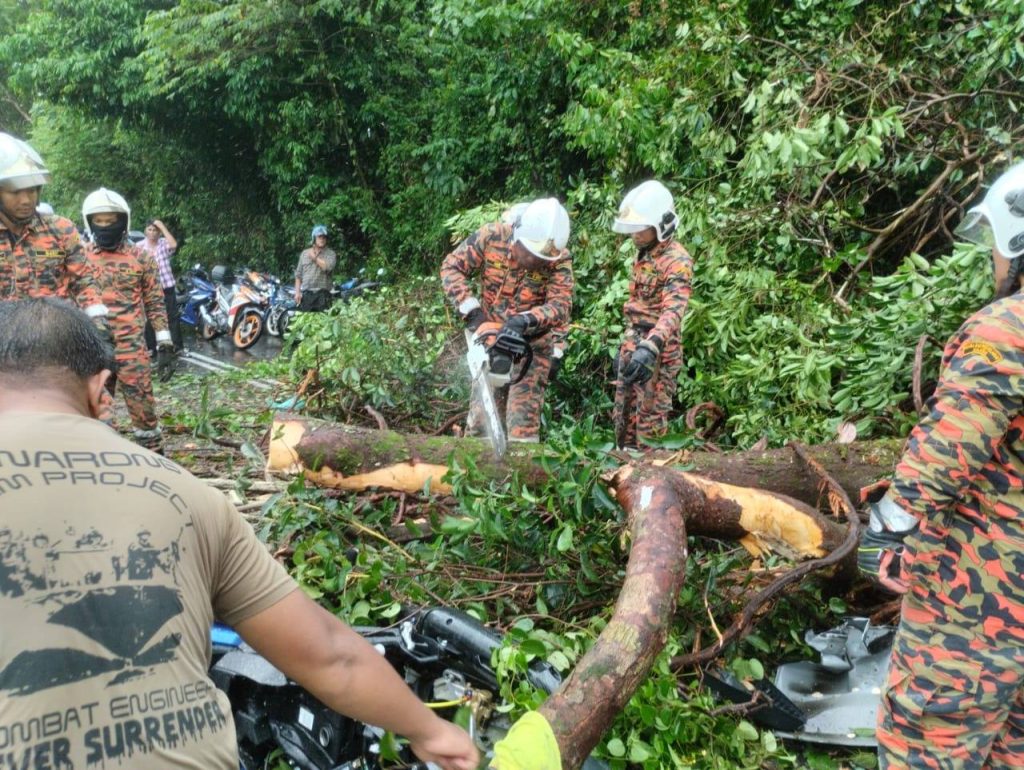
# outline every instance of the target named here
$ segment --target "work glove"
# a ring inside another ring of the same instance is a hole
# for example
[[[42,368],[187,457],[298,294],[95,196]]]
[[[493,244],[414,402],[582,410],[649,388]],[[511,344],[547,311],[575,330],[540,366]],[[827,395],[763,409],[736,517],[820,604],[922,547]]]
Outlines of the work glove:
[[[551,364],[549,370],[548,382],[551,383],[555,381],[560,371],[563,361],[563,350],[556,348],[552,354]]]
[[[638,344],[622,374],[622,381],[624,385],[641,385],[647,382],[652,377],[660,352],[656,344],[649,340],[644,340]]]
[[[857,554],[858,567],[860,571],[894,593],[906,593],[908,586],[899,578],[905,538],[918,529],[918,519],[886,495],[869,502],[869,522],[867,530],[863,533]]]
[[[541,713],[533,711],[525,714],[513,724],[506,735],[494,745],[494,755],[488,766],[488,770],[562,770],[561,754],[551,726]]]
[[[158,378],[160,382],[168,382],[174,374],[175,370],[175,356],[172,342],[163,342],[158,345],[157,354],[157,366]]]
[[[475,333],[481,324],[482,325],[486,320],[486,315],[481,307],[477,307],[468,312],[464,318],[466,327],[471,333]]]
[[[503,325],[501,332],[510,332],[525,337],[528,332],[538,324],[533,315],[526,313],[519,313],[508,318]]]

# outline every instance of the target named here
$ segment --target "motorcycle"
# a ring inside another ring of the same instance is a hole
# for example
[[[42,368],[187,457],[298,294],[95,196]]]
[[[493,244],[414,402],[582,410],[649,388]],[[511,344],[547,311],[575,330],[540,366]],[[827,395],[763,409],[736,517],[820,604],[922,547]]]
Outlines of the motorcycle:
[[[240,759],[245,770],[262,769],[273,752],[280,752],[289,765],[300,770],[372,770],[395,765],[394,758],[386,757],[384,731],[333,712],[242,642],[232,630],[215,625],[212,634],[214,662],[210,670],[212,681],[229,696],[236,727]],[[497,709],[498,680],[490,664],[492,651],[501,645],[501,638],[464,613],[446,608],[429,608],[415,612],[395,627],[354,629],[379,650],[420,698],[444,717],[464,724],[483,754],[493,753],[493,746],[512,727],[508,716]],[[542,661],[533,661],[526,675],[532,685],[550,694],[560,685],[560,676],[553,667]],[[401,767],[426,768],[407,749],[399,750]],[[583,768],[599,770],[605,765],[589,758]]]
[[[385,273],[384,268],[379,268],[376,272],[376,280],[369,280],[364,278],[365,268],[359,270],[357,276],[336,284],[332,287],[331,292],[332,301],[347,301],[352,298],[379,288]]]
[[[243,350],[250,348],[258,341],[264,330],[264,308],[269,302],[266,292],[260,289],[247,274],[238,280],[231,270],[220,264],[210,272],[215,286],[214,302],[197,307],[202,321],[197,328],[204,339],[211,339],[216,336],[230,334],[236,348]]]
[[[178,306],[178,316],[181,323],[192,326],[198,336],[205,340],[210,340],[216,335],[212,328],[205,323],[200,308],[207,308],[215,304],[216,288],[203,267],[197,264],[182,277],[176,290],[176,299]]]
[[[288,326],[297,311],[297,304],[295,300],[295,293],[293,285],[283,283],[280,279],[269,275],[266,279],[269,286],[269,303],[266,310],[265,319],[266,330],[270,335],[280,337],[286,335]]]

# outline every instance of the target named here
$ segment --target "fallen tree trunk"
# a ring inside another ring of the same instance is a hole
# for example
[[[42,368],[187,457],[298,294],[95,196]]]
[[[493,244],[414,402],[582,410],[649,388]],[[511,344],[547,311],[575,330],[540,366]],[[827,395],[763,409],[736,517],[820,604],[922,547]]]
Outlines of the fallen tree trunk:
[[[447,491],[441,480],[450,459],[472,461],[479,471],[494,478],[507,478],[515,471],[527,484],[544,482],[546,474],[536,459],[544,446],[512,443],[504,463],[495,462],[488,442],[479,439],[403,434],[328,423],[284,412],[275,418],[267,467],[269,472],[292,474],[305,470],[314,483],[353,490],[373,486],[378,479],[407,485],[389,487],[412,492],[421,491],[428,481],[434,491]],[[817,506],[820,495],[820,480],[787,448],[729,453],[693,452],[678,458],[687,470],[714,481],[777,493]],[[851,498],[856,500],[859,489],[892,472],[901,446],[899,441],[885,440],[850,444],[824,444],[807,448],[811,457],[825,467]],[[659,461],[658,453],[644,459]],[[663,452],[659,459],[671,458]]]
[[[304,474],[312,483],[329,488],[357,491],[375,487],[420,493],[425,488],[445,494],[451,488],[442,480],[451,462],[471,461],[477,469],[494,478],[503,478],[515,472],[528,485],[540,485],[549,477],[538,459],[544,448],[536,445],[512,445],[503,465],[494,460],[488,444],[481,440],[407,435],[332,424],[286,414],[274,421],[267,469],[273,473]],[[687,527],[690,534],[738,540],[756,556],[770,550],[794,558],[816,558],[832,551],[845,537],[846,527],[804,502],[769,488],[759,489],[736,485],[731,479],[742,474],[728,472],[732,466],[717,466],[719,479],[677,471],[672,472],[701,489],[706,503],[687,512]],[[816,503],[819,480],[810,474],[807,489],[802,490],[804,498]],[[804,465],[785,463],[788,472],[772,474],[781,479],[794,477]],[[709,459],[723,456],[708,454]]]

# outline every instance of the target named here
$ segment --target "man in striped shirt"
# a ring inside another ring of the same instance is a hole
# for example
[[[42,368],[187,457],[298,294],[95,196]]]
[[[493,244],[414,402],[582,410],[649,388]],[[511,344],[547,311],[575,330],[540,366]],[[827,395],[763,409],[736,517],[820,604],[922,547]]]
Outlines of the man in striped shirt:
[[[177,247],[177,241],[160,219],[152,219],[147,222],[145,230],[145,239],[137,245],[151,257],[156,263],[163,292],[169,327],[175,350],[179,353],[183,348],[176,302],[175,280],[171,266],[171,258]],[[155,350],[155,337],[151,326],[147,323],[145,333],[147,346],[151,352]]]

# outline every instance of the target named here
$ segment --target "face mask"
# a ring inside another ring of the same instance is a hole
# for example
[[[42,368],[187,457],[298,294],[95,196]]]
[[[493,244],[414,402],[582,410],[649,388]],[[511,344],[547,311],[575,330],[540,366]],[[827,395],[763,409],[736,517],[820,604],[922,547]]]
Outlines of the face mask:
[[[90,225],[90,230],[92,234],[95,245],[102,250],[115,250],[123,241],[126,233],[127,227],[126,223],[123,218],[119,217],[119,221],[112,225],[102,226]]]

